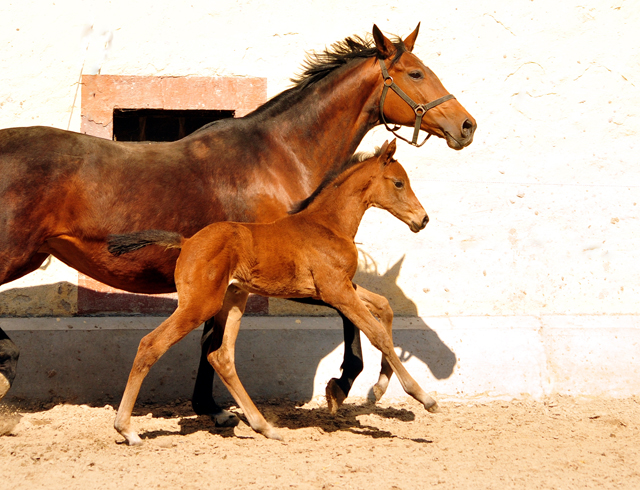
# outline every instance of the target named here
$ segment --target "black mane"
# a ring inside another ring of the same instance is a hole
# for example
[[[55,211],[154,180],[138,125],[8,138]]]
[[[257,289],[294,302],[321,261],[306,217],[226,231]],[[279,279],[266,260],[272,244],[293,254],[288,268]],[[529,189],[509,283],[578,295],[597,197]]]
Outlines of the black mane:
[[[373,153],[367,152],[357,152],[338,169],[328,173],[323,180],[313,192],[310,196],[305,199],[294,204],[288,212],[289,215],[297,214],[307,208],[321,193],[327,186],[336,180],[336,188],[343,180],[338,181],[338,178],[347,170],[359,163],[361,163],[371,158],[379,156],[381,152],[381,148],[377,147]]]
[[[377,55],[377,50],[375,44],[371,35],[367,35],[365,39],[356,35],[333,44],[320,53],[308,53],[306,58],[302,66],[302,73],[290,80],[298,87],[303,88],[320,80],[325,77],[334,70],[344,65],[353,59],[364,58],[369,58]],[[396,55],[392,61],[392,65],[406,50],[403,41],[399,38],[395,38],[393,42],[397,50]]]
[[[377,56],[377,51],[373,37],[369,33],[365,38],[355,35],[333,44],[320,53],[312,52],[308,53],[302,65],[302,73],[290,79],[294,86],[275,96],[250,114],[254,115],[259,114],[286,100],[283,110],[295,103],[304,89],[323,79],[335,70],[345,65],[351,60],[369,58]],[[404,43],[399,37],[395,36],[392,41],[396,49],[396,53],[391,62],[392,66],[406,50]]]

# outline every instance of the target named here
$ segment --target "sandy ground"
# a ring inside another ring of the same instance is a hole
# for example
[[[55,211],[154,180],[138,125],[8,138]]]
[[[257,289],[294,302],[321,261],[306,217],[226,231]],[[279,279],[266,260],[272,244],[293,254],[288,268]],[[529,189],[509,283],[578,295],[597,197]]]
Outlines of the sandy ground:
[[[301,406],[285,401],[258,403],[259,407],[285,438],[284,443],[265,439],[243,424],[234,429],[217,429],[209,418],[194,416],[185,400],[166,405],[137,406],[134,423],[145,443],[140,447],[127,447],[112,427],[115,414],[113,406],[95,407],[51,403],[46,407],[4,403],[0,424],[0,478],[2,489],[126,489],[130,488],[319,489],[419,489],[431,486],[450,489],[531,489],[640,488],[640,398],[620,400],[555,398],[543,402],[523,401],[480,403],[442,403],[442,413],[431,415],[413,401],[383,401],[376,406],[359,400],[348,403],[334,418],[320,400]]]

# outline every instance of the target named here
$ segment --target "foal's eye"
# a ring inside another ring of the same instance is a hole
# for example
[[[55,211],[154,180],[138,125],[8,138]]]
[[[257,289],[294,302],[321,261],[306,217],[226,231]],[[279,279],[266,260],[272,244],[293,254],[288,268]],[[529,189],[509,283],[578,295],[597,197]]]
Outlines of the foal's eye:
[[[409,73],[409,76],[414,79],[417,80],[424,78],[423,73],[420,71],[413,71]]]
[[[404,187],[404,183],[401,181],[395,181],[394,184],[397,189],[400,189]]]

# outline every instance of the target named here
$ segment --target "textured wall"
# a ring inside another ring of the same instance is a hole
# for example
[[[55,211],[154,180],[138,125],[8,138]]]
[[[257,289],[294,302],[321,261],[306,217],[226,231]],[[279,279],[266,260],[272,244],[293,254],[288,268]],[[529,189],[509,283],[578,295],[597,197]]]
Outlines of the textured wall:
[[[40,124],[80,130],[79,84],[80,74],[267,77],[269,97],[285,89],[308,50],[319,49],[346,36],[368,32],[375,21],[385,32],[406,36],[422,20],[416,51],[479,122],[473,146],[455,153],[438,139],[417,150],[401,143],[397,157],[408,169],[415,189],[432,219],[427,228],[417,236],[391,217],[374,209],[368,213],[357,238],[366,261],[357,280],[389,295],[398,314],[438,316],[492,315],[637,314],[639,245],[638,209],[640,174],[636,149],[640,124],[640,58],[636,32],[640,19],[640,6],[624,1],[537,1],[439,2],[421,1],[377,2],[275,2],[258,1],[177,3],[160,0],[98,2],[76,1],[48,2],[28,1],[0,3],[0,127]],[[77,273],[53,261],[46,270],[0,288],[0,315],[73,314]],[[389,136],[382,128],[367,136],[363,150],[378,145]],[[287,307],[272,302],[272,313],[287,313]]]

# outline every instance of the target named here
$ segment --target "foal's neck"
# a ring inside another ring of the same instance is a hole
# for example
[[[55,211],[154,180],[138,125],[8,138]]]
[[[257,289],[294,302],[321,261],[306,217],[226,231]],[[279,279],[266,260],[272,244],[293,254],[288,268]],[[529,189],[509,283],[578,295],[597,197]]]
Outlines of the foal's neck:
[[[372,205],[368,192],[371,182],[375,178],[374,167],[379,165],[377,161],[357,165],[350,169],[324,189],[312,203],[302,212],[312,220],[319,223],[324,227],[329,228],[336,234],[354,239],[365,211]]]

